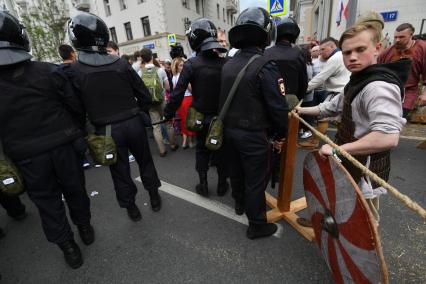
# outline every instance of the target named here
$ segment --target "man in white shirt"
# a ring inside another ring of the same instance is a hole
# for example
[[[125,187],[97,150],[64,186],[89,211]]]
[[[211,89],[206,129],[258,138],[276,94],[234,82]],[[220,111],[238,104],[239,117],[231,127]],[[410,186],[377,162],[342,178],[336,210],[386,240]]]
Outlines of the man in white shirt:
[[[327,93],[327,97],[326,101],[330,100],[339,93],[343,91],[344,87],[349,81],[351,73],[347,69],[344,64],[341,50],[338,47],[338,41],[332,37],[328,37],[320,42],[320,47],[321,57],[325,60],[327,60],[323,66],[320,72],[309,81],[307,92],[323,87]],[[316,136],[311,136],[308,140],[299,143],[299,146],[307,148],[316,148],[319,144],[319,138]],[[324,134],[327,130],[328,126],[328,121],[318,121],[318,125],[317,130]]]
[[[320,73],[315,76],[308,84],[308,88],[307,93],[324,85],[325,90],[332,94],[337,94],[343,91],[344,86],[349,82],[350,72],[346,68],[343,61],[342,53],[337,46],[337,40],[331,37],[321,40],[320,47],[321,55],[323,59],[327,60],[322,69]]]

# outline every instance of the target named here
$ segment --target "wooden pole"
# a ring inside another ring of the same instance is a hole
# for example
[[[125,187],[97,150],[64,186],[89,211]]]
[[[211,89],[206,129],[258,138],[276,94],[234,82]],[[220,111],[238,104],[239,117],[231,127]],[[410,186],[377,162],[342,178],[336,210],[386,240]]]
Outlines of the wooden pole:
[[[293,181],[296,159],[297,142],[299,122],[290,112],[288,126],[289,126],[287,139],[285,145],[284,150],[281,154],[281,173],[280,177],[278,195],[277,202],[277,206],[281,212],[285,212],[290,210],[291,196],[292,198]]]
[[[295,213],[308,207],[307,206],[305,197],[292,201],[292,194],[294,174],[296,163],[296,157],[298,133],[299,121],[292,113],[289,113],[289,120],[288,124],[289,128],[287,138],[283,146],[281,154],[281,172],[278,190],[278,197],[276,198],[266,192],[266,202],[272,209],[267,212],[268,222],[275,222],[282,219],[287,222],[304,237],[310,241],[314,241],[314,233],[312,228],[307,228],[302,226],[297,223],[298,215]]]

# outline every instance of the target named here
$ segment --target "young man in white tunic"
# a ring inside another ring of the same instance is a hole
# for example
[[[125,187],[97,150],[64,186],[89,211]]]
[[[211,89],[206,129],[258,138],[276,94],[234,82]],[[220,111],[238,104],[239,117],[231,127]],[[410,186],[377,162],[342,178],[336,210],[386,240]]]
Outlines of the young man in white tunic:
[[[344,91],[329,101],[314,107],[296,109],[299,114],[316,115],[323,117],[328,117],[342,114],[342,120],[338,128],[336,139],[338,145],[356,158],[385,180],[389,178],[390,164],[390,150],[398,145],[400,132],[406,121],[402,116],[402,101],[404,93],[404,85],[410,65],[408,61],[400,61],[393,64],[377,64],[377,60],[381,46],[379,31],[369,24],[353,26],[344,32],[339,42],[342,52],[345,66],[352,74],[349,82],[345,87]],[[353,164],[342,157],[342,162],[359,186],[375,218],[379,220],[378,208],[380,195],[386,192],[384,188],[377,184],[368,177],[363,175]],[[320,154],[325,156],[339,154],[338,150],[326,143],[319,150]]]

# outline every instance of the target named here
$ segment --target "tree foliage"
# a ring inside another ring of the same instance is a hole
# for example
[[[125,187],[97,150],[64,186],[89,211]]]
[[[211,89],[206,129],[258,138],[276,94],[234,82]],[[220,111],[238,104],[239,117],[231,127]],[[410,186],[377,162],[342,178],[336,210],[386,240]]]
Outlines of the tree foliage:
[[[29,36],[31,40],[32,50],[32,54],[37,60],[46,61],[57,61],[60,59],[57,51],[58,46],[63,43],[65,36],[65,27],[68,17],[69,19],[67,6],[64,0],[39,0],[34,2],[34,6],[29,7],[28,11],[22,17],[24,25],[25,25]]]

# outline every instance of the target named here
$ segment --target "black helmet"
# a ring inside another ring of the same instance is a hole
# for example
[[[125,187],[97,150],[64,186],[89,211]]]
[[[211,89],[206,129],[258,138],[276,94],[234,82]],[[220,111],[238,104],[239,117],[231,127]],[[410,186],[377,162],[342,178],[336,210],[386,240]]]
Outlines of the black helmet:
[[[68,23],[68,34],[73,46],[78,50],[87,51],[93,51],[97,52],[106,53],[106,47],[109,40],[109,32],[107,26],[102,19],[95,15],[90,13],[82,12],[70,19]]]
[[[0,11],[0,65],[9,65],[25,61],[30,59],[31,55],[29,54],[30,48],[30,43],[24,26],[19,23],[18,19],[17,19],[6,11]]]
[[[217,41],[217,30],[213,22],[205,18],[201,18],[194,21],[186,32],[186,35],[188,39],[191,49],[197,52],[200,51],[215,49],[226,51]]]
[[[239,16],[234,27],[230,29],[229,34],[229,38],[231,46],[235,48],[240,48],[250,46],[256,46],[264,48],[270,44],[272,39],[275,32],[274,25],[271,18],[269,14],[265,9],[258,7],[254,7],[245,9]]]
[[[290,17],[286,17],[279,22],[277,26],[277,41],[281,41],[282,37],[286,37],[291,43],[295,43],[300,33],[300,29],[297,23],[294,19]]]

